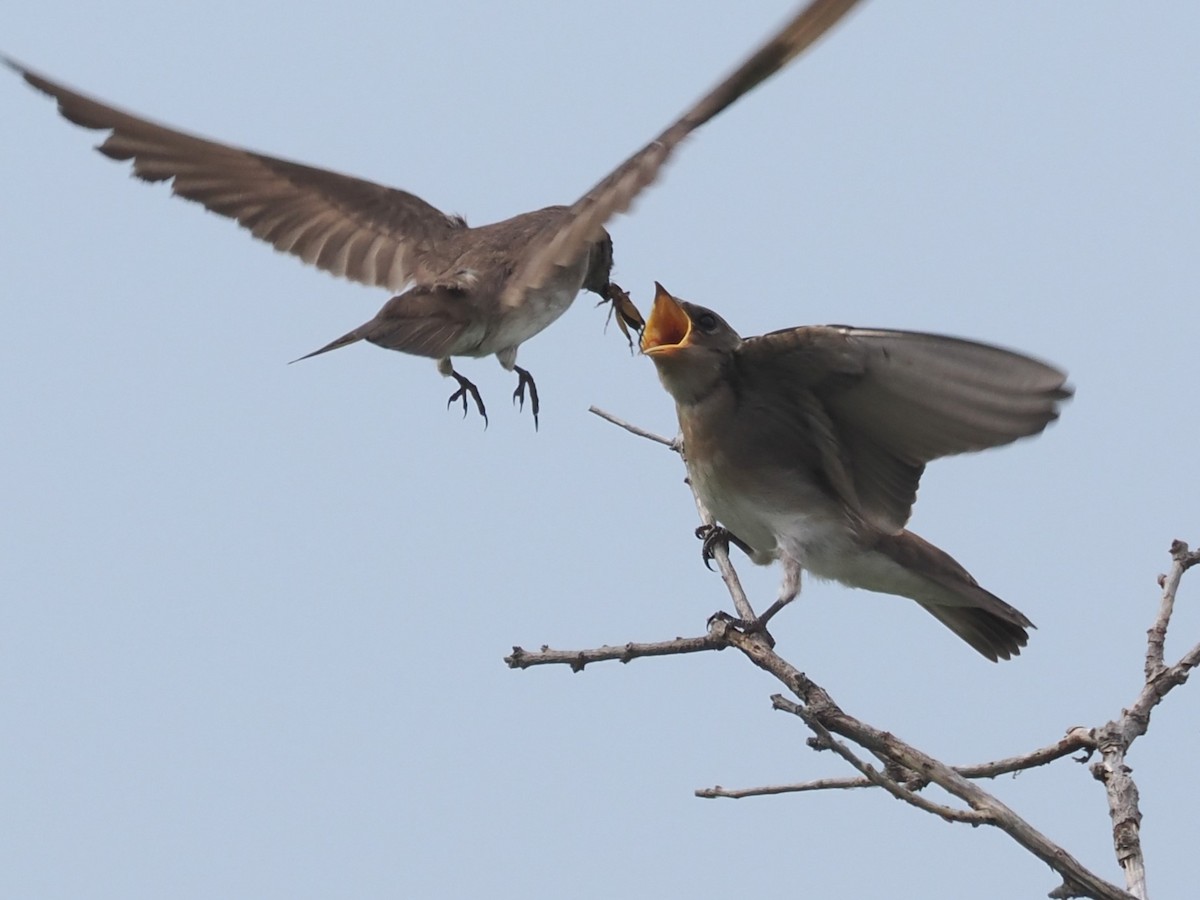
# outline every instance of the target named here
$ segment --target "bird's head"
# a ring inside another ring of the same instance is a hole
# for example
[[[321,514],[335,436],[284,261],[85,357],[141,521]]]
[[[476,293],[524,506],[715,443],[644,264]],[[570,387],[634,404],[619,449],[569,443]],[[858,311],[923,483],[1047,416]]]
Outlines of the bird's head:
[[[717,385],[732,354],[742,342],[738,333],[713,311],[674,297],[656,282],[656,294],[652,311],[642,334],[641,349],[655,364],[663,385],[678,403],[695,402],[704,398]]]
[[[608,300],[607,290],[613,265],[613,246],[611,238],[607,231],[602,230],[602,236],[590,245],[588,263],[583,283],[582,288],[598,295]]]

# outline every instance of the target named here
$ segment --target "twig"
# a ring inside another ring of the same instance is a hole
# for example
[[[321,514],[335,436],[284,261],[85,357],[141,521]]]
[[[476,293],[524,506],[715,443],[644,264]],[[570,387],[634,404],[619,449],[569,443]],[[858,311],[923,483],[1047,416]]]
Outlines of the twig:
[[[832,750],[844,759],[874,785],[881,787],[893,796],[927,812],[937,815],[946,821],[976,824],[994,824],[990,815],[984,811],[962,810],[936,803],[911,790],[862,761],[843,743],[835,739],[818,716],[803,705],[795,703],[779,695],[773,695],[771,699],[775,708],[797,715],[821,740],[821,746]]]
[[[681,443],[678,438],[670,439],[646,430],[625,421],[616,416],[593,405],[589,407],[589,412],[635,435],[664,445],[677,452],[681,452]]]
[[[730,559],[728,547],[724,542],[715,542],[712,547],[712,558],[715,562],[733,602],[738,616],[745,622],[755,621],[756,617],[755,611],[749,601],[743,587]],[[710,527],[715,525],[715,520],[693,489],[692,493],[699,516],[703,524]]]
[[[1090,752],[1095,749],[1095,743],[1090,730],[1080,727],[1070,729],[1065,737],[1056,743],[1022,755],[968,766],[953,766],[953,771],[968,779],[992,778],[1044,765],[1080,750]],[[876,787],[875,783],[864,777],[854,778],[828,778],[796,783],[731,789],[720,786],[696,790],[696,796],[704,798],[720,798],[739,799],[756,796],[764,796],[827,790],[849,790]],[[905,785],[910,789],[917,790],[925,784],[922,780],[916,780],[916,788],[911,782]]]
[[[734,603],[737,614],[743,621],[753,621],[756,616],[729,558],[728,547],[720,543],[713,545],[713,558],[717,563],[718,569]],[[680,438],[668,439],[627,422],[612,414],[593,405],[589,407],[589,412],[635,435],[664,445],[683,456],[685,449]],[[702,523],[707,526],[715,525],[715,520],[693,489],[692,494]]]
[[[1145,668],[1145,679],[1148,684],[1164,669],[1164,651],[1166,634],[1173,611],[1175,599],[1179,584],[1185,571],[1200,562],[1200,551],[1190,553],[1187,543],[1177,540],[1172,543],[1170,551],[1173,562],[1171,569],[1166,575],[1159,576],[1159,584],[1163,591],[1158,614],[1153,625],[1148,631],[1148,645]]]
[[[865,777],[835,778],[817,779],[801,783],[778,785],[772,785],[740,789],[728,789],[718,785],[712,787],[694,790],[695,796],[708,799],[717,798],[739,799],[756,796],[765,796],[813,791],[868,788],[877,786]]]
[[[1081,750],[1091,753],[1096,747],[1093,736],[1088,729],[1077,726],[1068,730],[1067,734],[1058,742],[1026,754],[974,765],[953,767],[959,774],[969,779],[992,778],[1005,774],[1013,773],[1044,765]]]
[[[683,638],[659,642],[643,643],[630,642],[619,646],[607,645],[595,649],[558,651],[543,645],[538,651],[528,651],[519,646],[514,646],[512,653],[504,658],[505,663],[512,669],[522,669],[542,665],[568,665],[576,672],[582,671],[587,664],[602,661],[617,660],[625,664],[636,658],[686,654],[724,649],[728,643],[716,640],[710,634],[699,637]]]

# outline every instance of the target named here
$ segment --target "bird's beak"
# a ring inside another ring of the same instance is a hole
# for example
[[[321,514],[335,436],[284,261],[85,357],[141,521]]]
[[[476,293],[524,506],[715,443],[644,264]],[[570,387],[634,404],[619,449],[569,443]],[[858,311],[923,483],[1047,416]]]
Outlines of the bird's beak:
[[[689,342],[692,326],[690,318],[678,301],[656,282],[656,294],[652,311],[643,331],[641,341],[641,348],[644,354],[665,353],[686,346]]]

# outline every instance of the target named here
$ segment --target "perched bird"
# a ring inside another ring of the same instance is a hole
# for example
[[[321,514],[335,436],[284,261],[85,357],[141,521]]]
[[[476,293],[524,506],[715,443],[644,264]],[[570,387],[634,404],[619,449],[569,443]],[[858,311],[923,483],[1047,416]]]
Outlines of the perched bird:
[[[987,659],[1009,659],[1027,644],[1030,620],[985,589],[951,556],[906,529],[925,463],[940,457],[1002,445],[1040,432],[1057,417],[1060,403],[1071,395],[1063,371],[1005,349],[955,338],[911,332],[832,326],[797,327],[743,339],[714,311],[674,298],[660,285],[640,343],[676,404],[690,484],[724,530],[704,535],[706,563],[714,540],[728,537],[760,565],[780,560],[785,571],[778,601],[754,624],[760,626],[799,592],[801,570],[854,587],[912,598]]]
[[[518,347],[560,317],[583,288],[613,303],[624,331],[643,322],[626,294],[610,280],[613,244],[603,225],[653,182],[665,161],[685,137],[785,65],[834,25],[858,0],[813,0],[739,67],[646,147],[634,154],[571,206],[553,206],[473,229],[461,217],[448,215],[412,194],[353,177],[206,140],[140,118],[73,91],[9,59],[3,60],[33,86],[56,99],[62,116],[81,126],[111,132],[97,149],[114,160],[133,160],[133,174],[147,182],[171,181],[174,193],[233,219],[257,237],[328,272],[369,285],[405,292],[389,300],[374,318],[308,356],[364,340],[389,349],[435,358],[440,372],[459,383],[448,404],[460,399],[466,415],[469,395],[486,424],[486,408],[475,385],[455,370],[450,358],[495,355],[505,369],[519,374],[513,397],[524,405],[526,386],[536,426],[539,407],[536,386],[528,371],[516,365]]]

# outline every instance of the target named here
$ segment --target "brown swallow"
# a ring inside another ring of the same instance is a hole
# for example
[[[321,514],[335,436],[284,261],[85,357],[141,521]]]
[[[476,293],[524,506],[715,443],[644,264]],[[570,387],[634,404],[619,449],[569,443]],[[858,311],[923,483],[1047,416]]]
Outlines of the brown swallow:
[[[941,457],[1003,445],[1039,433],[1058,416],[1060,403],[1072,395],[1063,372],[1042,362],[993,346],[939,335],[841,326],[801,326],[743,339],[714,311],[677,299],[660,286],[640,343],[676,404],[690,484],[726,532],[759,565],[781,560],[785,572],[779,599],[754,625],[759,627],[799,592],[801,569],[850,586],[912,598],[981,654],[994,661],[1017,655],[1028,639],[1029,618],[986,590],[951,556],[906,529],[925,463]],[[719,535],[709,534],[705,546],[706,558]]]
[[[623,326],[639,327],[641,316],[611,279],[612,243],[604,225],[615,214],[626,211],[685,137],[774,73],[818,39],[856,4],[856,0],[813,0],[746,61],[648,145],[630,157],[571,206],[552,206],[481,227],[469,227],[462,217],[448,215],[412,194],[368,181],[207,140],[148,121],[74,91],[8,59],[3,60],[34,87],[56,99],[62,116],[80,126],[111,132],[97,149],[114,160],[132,160],[134,175],[148,182],[170,181],[173,193],[238,222],[256,237],[323,270],[366,284],[398,291],[371,320],[307,356],[364,340],[386,348],[437,359],[438,370],[459,383],[449,402],[461,400],[465,416],[469,396],[486,422],[485,406],[475,385],[454,370],[451,357],[496,355],[504,369],[519,374],[513,397],[523,405],[527,386],[536,426],[540,403],[530,372],[516,365],[518,346],[562,316],[580,290],[586,289],[613,303]]]

